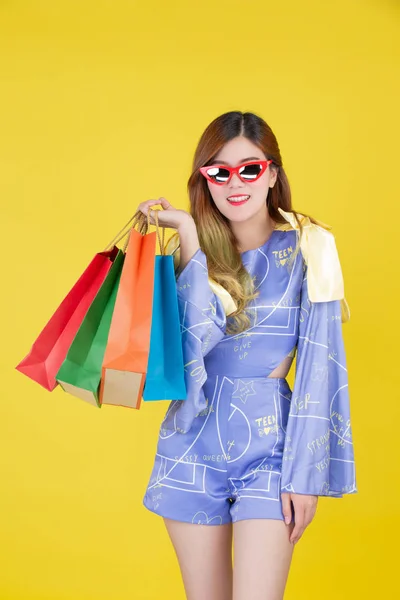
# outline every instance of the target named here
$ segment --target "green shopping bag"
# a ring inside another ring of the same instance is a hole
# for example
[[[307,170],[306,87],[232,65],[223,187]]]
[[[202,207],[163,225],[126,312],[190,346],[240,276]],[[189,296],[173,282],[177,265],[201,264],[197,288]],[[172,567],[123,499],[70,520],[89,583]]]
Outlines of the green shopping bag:
[[[101,377],[101,370],[119,284],[120,278],[125,257],[125,253],[118,249],[118,253],[108,274],[91,305],[80,327],[56,376],[58,382],[65,391],[88,402],[94,406],[101,407],[98,394]]]

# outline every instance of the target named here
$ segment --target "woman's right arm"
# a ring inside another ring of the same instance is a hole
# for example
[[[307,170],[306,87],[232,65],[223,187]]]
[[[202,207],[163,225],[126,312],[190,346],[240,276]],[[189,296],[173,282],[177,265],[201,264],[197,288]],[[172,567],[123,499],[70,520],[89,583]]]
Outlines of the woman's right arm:
[[[145,215],[152,204],[161,204],[165,210],[159,211],[158,220],[161,226],[173,228],[178,231],[180,242],[180,259],[178,271],[176,275],[176,285],[182,337],[182,346],[185,369],[186,399],[174,403],[175,409],[169,410],[161,427],[166,431],[176,431],[183,433],[189,431],[195,417],[207,407],[208,401],[205,397],[203,386],[207,378],[204,360],[204,356],[224,337],[226,329],[226,314],[222,301],[213,291],[209,282],[208,269],[206,256],[200,247],[195,222],[188,212],[174,209],[163,197],[156,201],[149,201],[138,207]]]
[[[160,226],[176,229],[179,235],[180,245],[180,259],[178,271],[176,275],[177,291],[181,322],[183,341],[187,356],[194,355],[204,356],[224,337],[226,329],[226,311],[222,300],[214,292],[209,283],[207,259],[200,247],[195,221],[187,211],[175,208],[163,197],[156,200],[149,200],[139,205],[138,209],[146,215],[149,209],[158,204],[162,206],[164,210],[158,211],[158,221]],[[151,215],[150,222],[154,225],[154,219]]]
[[[200,248],[196,225],[192,217],[188,213],[188,219],[183,220],[182,224],[178,227],[178,231],[180,244],[180,258],[179,271],[181,273],[190,260]]]

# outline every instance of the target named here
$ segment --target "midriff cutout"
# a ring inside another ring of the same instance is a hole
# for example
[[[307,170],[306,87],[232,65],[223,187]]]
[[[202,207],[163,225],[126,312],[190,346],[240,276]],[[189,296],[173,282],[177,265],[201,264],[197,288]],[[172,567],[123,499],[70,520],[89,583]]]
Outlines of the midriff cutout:
[[[281,363],[274,369],[268,377],[271,378],[286,378],[286,377],[290,370],[293,360],[293,356],[291,352],[289,355],[285,357]]]

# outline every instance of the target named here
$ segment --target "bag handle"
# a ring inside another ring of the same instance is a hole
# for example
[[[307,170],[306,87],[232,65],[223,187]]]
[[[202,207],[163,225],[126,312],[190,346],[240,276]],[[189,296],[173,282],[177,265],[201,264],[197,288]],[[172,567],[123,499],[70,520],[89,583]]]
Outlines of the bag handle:
[[[115,245],[127,235],[128,235],[127,239],[124,244],[123,250],[125,252],[128,245],[131,231],[137,228],[142,235],[146,235],[151,224],[150,222],[151,210],[155,213],[154,217],[157,236],[159,243],[161,255],[165,255],[165,227],[160,226],[158,222],[158,210],[156,210],[149,208],[147,218],[141,211],[137,211],[120,231],[116,235],[106,247],[105,250],[106,252],[111,246]],[[160,237],[160,227],[162,230],[162,237]]]
[[[155,210],[154,209],[150,209],[148,215],[148,225],[150,225],[149,219],[150,217],[150,212],[154,210],[154,214],[155,224],[157,236],[159,244],[160,250],[161,255],[164,256],[166,247],[165,242],[165,227],[161,226],[159,226],[158,218],[158,214],[159,210]],[[160,237],[160,229],[162,229],[162,237]]]
[[[125,230],[129,227],[128,229],[135,228],[141,219],[141,214],[144,218],[145,215],[139,211],[137,211],[126,224],[107,245],[105,248],[105,252],[112,246],[116,244],[124,237],[130,232]],[[133,224],[130,226],[131,222]]]

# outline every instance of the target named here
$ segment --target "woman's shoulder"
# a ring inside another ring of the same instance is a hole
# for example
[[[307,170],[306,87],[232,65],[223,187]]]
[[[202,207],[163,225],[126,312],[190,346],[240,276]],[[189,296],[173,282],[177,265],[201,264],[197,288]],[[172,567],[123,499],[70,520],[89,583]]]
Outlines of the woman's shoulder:
[[[341,265],[334,235],[331,226],[321,221],[303,214],[281,210],[283,209],[277,208],[286,221],[282,225],[282,230],[296,230],[299,236],[300,251],[307,266],[307,289],[310,302],[323,302],[340,300],[342,309],[342,322],[349,320],[350,312],[344,293],[344,283]],[[299,223],[301,223],[301,236]]]
[[[331,226],[327,224],[320,220],[315,219],[296,211],[284,211],[282,208],[278,207],[278,211],[285,220],[285,222],[277,224],[276,229],[285,231],[290,230],[300,230],[299,222],[302,228],[306,229],[321,229],[330,233],[333,235]]]
[[[286,221],[277,225],[276,229],[286,231],[295,231],[300,242],[300,249],[304,259],[308,265],[319,257],[324,261],[328,261],[331,259],[338,258],[335,238],[331,226],[321,221],[298,212],[293,212],[285,211],[280,208],[277,209]]]

